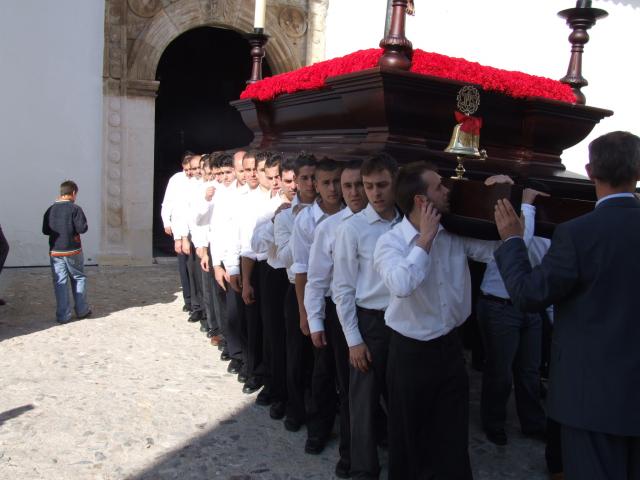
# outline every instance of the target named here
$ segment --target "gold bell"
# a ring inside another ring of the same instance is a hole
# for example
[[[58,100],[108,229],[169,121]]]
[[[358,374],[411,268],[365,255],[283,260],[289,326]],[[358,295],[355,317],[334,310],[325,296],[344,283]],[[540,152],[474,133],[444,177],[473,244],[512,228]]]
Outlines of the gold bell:
[[[479,150],[479,135],[475,135],[461,131],[462,124],[457,124],[454,128],[450,142],[445,151],[446,152],[455,154],[460,156],[478,158],[482,156]]]

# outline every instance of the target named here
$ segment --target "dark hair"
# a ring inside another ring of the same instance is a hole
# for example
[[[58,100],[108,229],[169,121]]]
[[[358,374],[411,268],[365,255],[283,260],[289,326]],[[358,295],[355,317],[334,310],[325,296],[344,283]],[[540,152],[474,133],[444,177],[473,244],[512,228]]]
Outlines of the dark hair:
[[[591,176],[613,187],[617,187],[640,180],[640,138],[628,132],[616,131],[604,135],[596,139],[589,144],[589,162],[591,169]]]
[[[182,155],[181,160],[181,164],[184,165],[190,162],[190,161],[193,156],[195,156],[194,152],[187,150]]]
[[[286,171],[294,171],[295,173],[296,168],[296,164],[295,159],[291,158],[285,158],[280,164],[280,171],[281,175]]]
[[[248,158],[252,158],[256,159],[256,164],[258,161],[258,156],[260,153],[259,151],[255,150],[254,150],[245,151],[245,152],[243,156],[243,161]]]
[[[355,159],[347,162],[343,164],[343,170],[361,170],[363,164],[363,160],[361,159]]]
[[[295,161],[294,174],[299,175],[300,168],[311,166],[315,167],[318,163],[316,157],[312,154],[307,153],[303,151],[298,156]]]
[[[426,194],[428,186],[421,176],[427,171],[436,171],[435,165],[425,162],[412,162],[399,169],[396,180],[396,203],[406,217],[413,211],[414,203],[414,197],[417,195]]]
[[[213,165],[214,157],[213,159],[213,154],[206,153],[201,155],[201,161],[203,168],[213,168],[212,163]]]
[[[322,171],[327,172],[332,172],[338,170],[342,170],[342,165],[336,161],[327,157],[325,157],[317,162],[316,168],[316,172]]]
[[[220,168],[228,167],[233,168],[234,166],[234,160],[232,155],[225,153],[220,153],[216,158],[217,167]]]
[[[282,157],[281,154],[277,153],[273,153],[270,157],[268,157],[265,164],[265,168],[272,168],[277,166],[279,167],[282,161]]]
[[[389,171],[392,177],[395,177],[398,171],[398,165],[395,159],[386,153],[381,153],[377,155],[366,159],[363,163],[361,168],[361,172],[363,176],[371,174],[375,172],[381,172],[385,170]]]
[[[256,163],[267,162],[274,154],[273,152],[267,151],[257,151],[259,152],[255,152],[255,155]]]
[[[78,188],[77,184],[73,181],[69,180],[66,180],[60,184],[60,195],[62,196],[71,195],[78,192]]]

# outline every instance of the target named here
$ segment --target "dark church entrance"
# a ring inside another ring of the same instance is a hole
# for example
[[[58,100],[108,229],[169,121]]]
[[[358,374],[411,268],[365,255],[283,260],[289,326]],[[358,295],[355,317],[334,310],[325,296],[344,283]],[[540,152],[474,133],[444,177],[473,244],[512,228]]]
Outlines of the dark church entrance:
[[[253,137],[234,108],[229,105],[230,101],[238,99],[250,74],[250,48],[248,42],[236,31],[218,28],[203,27],[186,32],[174,40],[167,48],[160,59],[156,77],[160,83],[156,104],[153,221],[153,243],[154,257],[173,255],[173,240],[164,233],[160,215],[161,205],[167,183],[170,177],[180,169],[180,157],[184,151],[190,150],[196,153],[203,153],[240,147],[249,144]],[[265,60],[264,75],[271,75]]]

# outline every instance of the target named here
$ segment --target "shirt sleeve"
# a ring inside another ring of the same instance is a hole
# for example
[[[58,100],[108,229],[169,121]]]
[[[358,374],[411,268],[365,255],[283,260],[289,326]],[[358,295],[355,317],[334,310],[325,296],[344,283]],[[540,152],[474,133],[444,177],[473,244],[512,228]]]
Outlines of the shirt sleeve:
[[[307,223],[306,210],[303,210],[295,219],[290,241],[293,259],[293,263],[290,270],[295,274],[305,274],[308,270],[309,254],[312,240]]]
[[[274,242],[273,229],[273,223],[269,220],[258,223],[251,238],[251,249],[258,255],[268,255],[269,252]]]
[[[407,256],[405,250],[394,234],[390,232],[381,236],[376,245],[374,256],[374,268],[381,277],[385,285],[389,290],[391,295],[402,298],[410,296],[426,278],[430,263],[430,256],[425,250],[417,246],[412,247]]]
[[[290,240],[291,235],[290,224],[287,217],[291,212],[282,211],[274,218],[274,238],[276,246],[276,255],[278,259],[286,268],[290,268],[293,263],[293,256],[292,256]]]
[[[521,209],[524,219],[524,231],[523,238],[527,247],[529,247],[533,238],[535,230],[535,217],[536,209],[534,205],[528,204],[522,204]]]
[[[502,241],[493,241],[474,239],[466,237],[461,237],[465,254],[473,260],[484,263],[488,263],[492,261],[495,250],[501,245]]]
[[[348,346],[352,347],[363,343],[363,339],[359,330],[355,299],[357,278],[359,269],[357,255],[357,233],[347,222],[341,224],[336,233],[336,241],[334,249],[334,271],[331,286],[334,301],[336,305],[337,312]]]
[[[331,256],[327,229],[322,228],[318,228],[310,250],[309,261],[307,275],[307,282],[305,288],[304,303],[308,318],[310,332],[313,333],[325,330],[324,326],[325,312],[325,298],[330,288],[333,268],[333,260]]]
[[[87,222],[86,217],[81,207],[74,208],[73,221],[74,227],[76,234],[85,234],[88,230],[88,226]]]
[[[161,209],[161,217],[163,222],[164,228],[171,226],[172,211],[174,207],[176,190],[176,181],[175,177],[171,177],[167,185],[163,199]]]

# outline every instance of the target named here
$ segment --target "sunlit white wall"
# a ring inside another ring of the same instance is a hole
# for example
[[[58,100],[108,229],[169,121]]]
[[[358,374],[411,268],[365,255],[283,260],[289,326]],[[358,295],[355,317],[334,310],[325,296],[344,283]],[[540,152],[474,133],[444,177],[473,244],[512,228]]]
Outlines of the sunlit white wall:
[[[559,10],[576,6],[571,0],[480,0],[433,1],[415,0],[417,13],[415,17],[407,17],[407,36],[416,48],[480,62],[486,65],[559,79],[565,75],[570,55],[569,28],[557,14]],[[640,108],[640,100],[636,90],[637,80],[640,76],[640,63],[636,58],[640,49],[640,38],[637,33],[640,25],[640,0],[602,0],[593,2],[594,7],[607,10],[610,16],[598,22],[590,31],[591,41],[586,45],[583,66],[583,75],[590,83],[584,90],[588,105],[614,110],[615,115],[601,122],[587,139],[564,153],[563,161],[569,170],[585,175],[584,166],[587,160],[587,145],[594,138],[612,130],[626,130],[640,135],[640,124],[637,119]],[[326,57],[330,58],[343,55],[359,49],[376,47],[383,35],[387,0],[330,0],[326,34]]]
[[[60,183],[68,178],[76,181],[80,188],[78,204],[82,206],[88,218],[89,232],[83,236],[85,259],[92,263],[99,248],[100,228],[102,72],[103,48],[104,0],[5,0],[0,2],[0,144],[2,151],[0,178],[0,224],[10,244],[10,253],[6,265],[48,265],[48,243],[41,231],[43,213],[56,198]]]

